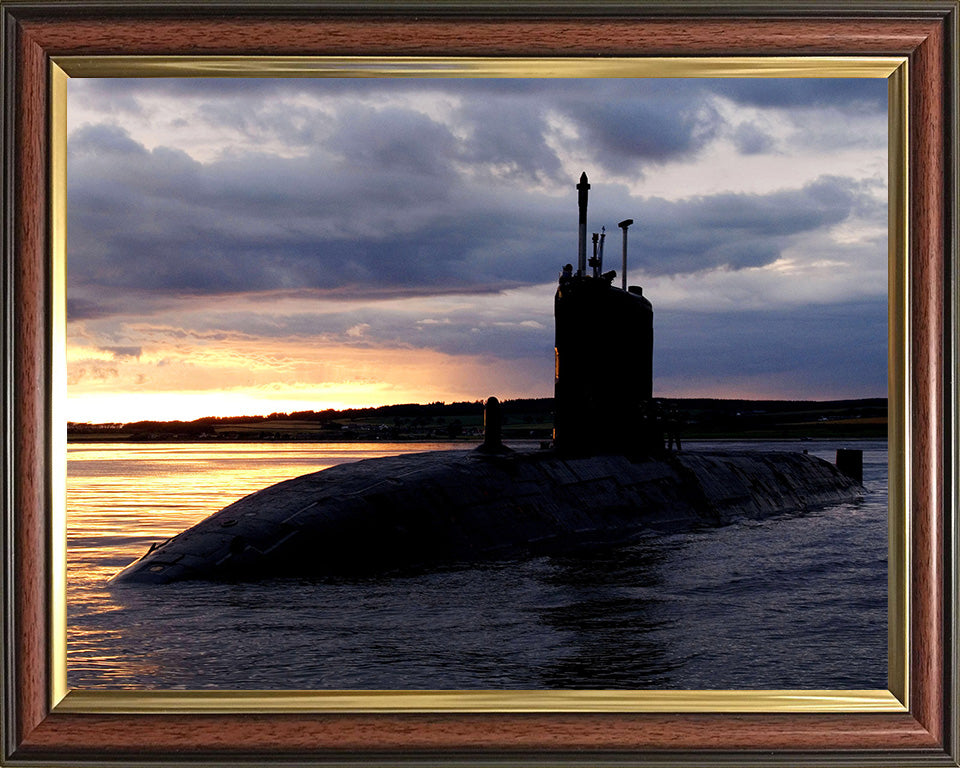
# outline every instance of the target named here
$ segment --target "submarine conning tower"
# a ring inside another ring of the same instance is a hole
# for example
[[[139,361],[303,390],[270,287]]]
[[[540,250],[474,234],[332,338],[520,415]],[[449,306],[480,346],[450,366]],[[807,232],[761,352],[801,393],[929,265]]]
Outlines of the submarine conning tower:
[[[579,215],[577,269],[571,263],[563,267],[555,297],[555,415],[554,444],[558,454],[581,455],[608,453],[655,454],[663,451],[663,440],[652,405],[653,308],[637,286],[619,288],[612,286],[616,271],[602,272],[603,235],[593,234],[593,256],[587,260],[586,220],[589,185],[585,171],[577,184]],[[618,225],[623,229],[625,272],[627,227],[634,222],[628,219]]]

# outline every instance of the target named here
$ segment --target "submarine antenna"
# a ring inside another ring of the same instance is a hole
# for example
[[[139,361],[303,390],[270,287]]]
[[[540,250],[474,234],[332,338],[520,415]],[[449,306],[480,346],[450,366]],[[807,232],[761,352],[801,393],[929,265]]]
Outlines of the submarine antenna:
[[[576,186],[578,193],[579,221],[578,244],[578,267],[577,276],[583,276],[586,269],[586,242],[588,191],[590,188],[585,170],[580,177],[580,181]]]
[[[623,229],[622,246],[622,288],[625,292],[627,289],[627,228],[634,223],[634,219],[626,219],[618,223],[618,226]]]
[[[602,274],[603,259],[603,255],[605,236],[605,226],[602,226],[601,229],[599,243],[599,251],[597,263],[597,270],[598,274]]]

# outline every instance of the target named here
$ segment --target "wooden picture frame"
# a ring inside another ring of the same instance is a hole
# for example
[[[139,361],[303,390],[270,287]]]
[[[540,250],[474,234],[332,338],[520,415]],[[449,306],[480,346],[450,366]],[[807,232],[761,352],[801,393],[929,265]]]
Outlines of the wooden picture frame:
[[[4,311],[3,743],[0,760],[9,764],[188,762],[222,763],[307,762],[320,764],[475,763],[526,764],[795,764],[958,765],[956,368],[957,2],[821,3],[698,5],[599,3],[583,7],[562,4],[227,3],[205,2],[0,2],[3,31]],[[58,288],[50,256],[63,229],[52,219],[56,141],[51,134],[57,57],[158,56],[515,57],[874,56],[906,58],[908,273],[909,363],[904,407],[907,430],[908,582],[906,706],[854,711],[718,711],[707,701],[700,711],[672,711],[668,698],[660,711],[593,708],[559,711],[548,704],[511,712],[495,706],[475,711],[351,707],[321,713],[281,702],[278,707],[184,707],[168,696],[151,711],[62,704],[51,654],[63,620],[50,606],[51,583],[59,565],[50,548],[62,461],[50,398],[56,387],[54,293]]]

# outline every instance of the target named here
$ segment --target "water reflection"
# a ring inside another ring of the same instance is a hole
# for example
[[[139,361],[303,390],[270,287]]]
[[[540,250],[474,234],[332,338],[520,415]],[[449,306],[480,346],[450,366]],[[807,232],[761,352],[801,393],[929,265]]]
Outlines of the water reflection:
[[[663,559],[663,550],[646,541],[615,550],[597,551],[589,555],[554,558],[554,567],[547,580],[563,595],[557,604],[542,607],[541,618],[543,625],[569,634],[568,653],[542,675],[543,688],[638,688],[657,687],[668,684],[676,664],[668,658],[660,636],[655,633],[662,623],[659,606],[660,565]]]
[[[68,682],[74,687],[273,689],[706,688],[884,687],[886,676],[886,448],[879,442],[864,453],[870,493],[863,503],[700,531],[650,536],[618,550],[362,578],[276,579],[249,584],[178,583],[157,587],[130,585],[105,589],[106,581],[155,542],[170,536],[238,498],[277,481],[347,460],[419,450],[425,446],[339,444],[71,446],[68,497]],[[828,455],[830,448],[812,444],[808,447]]]

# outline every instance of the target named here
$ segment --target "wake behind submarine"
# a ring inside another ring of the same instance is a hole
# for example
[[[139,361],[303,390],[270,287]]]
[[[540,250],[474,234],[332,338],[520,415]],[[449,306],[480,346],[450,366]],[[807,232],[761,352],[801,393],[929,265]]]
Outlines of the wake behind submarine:
[[[622,286],[613,286],[616,271],[603,272],[603,235],[593,234],[593,255],[587,259],[586,219],[589,184],[585,172],[578,183],[579,222],[577,267],[565,265],[555,296],[555,425],[553,445],[548,449],[512,450],[501,444],[499,405],[494,397],[486,401],[484,443],[476,449],[436,451],[357,461],[287,480],[242,498],[165,542],[154,544],[146,554],[113,577],[110,583],[165,583],[183,580],[245,580],[277,576],[357,575],[451,563],[570,553],[628,543],[653,531],[680,530],[815,508],[858,498],[862,492],[856,465],[849,476],[828,462],[803,453],[675,452],[664,447],[674,427],[657,410],[652,395],[653,309],[640,288],[626,283],[627,230],[632,220],[619,222],[623,233]]]

